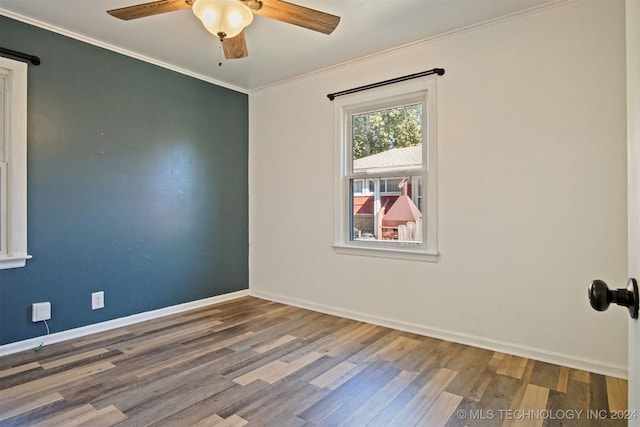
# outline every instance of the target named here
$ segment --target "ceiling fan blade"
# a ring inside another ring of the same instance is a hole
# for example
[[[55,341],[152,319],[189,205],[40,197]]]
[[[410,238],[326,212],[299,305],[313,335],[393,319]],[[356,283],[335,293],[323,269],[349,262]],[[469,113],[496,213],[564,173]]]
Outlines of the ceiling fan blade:
[[[226,59],[236,59],[246,57],[248,56],[248,53],[244,31],[241,31],[238,35],[231,38],[223,38],[222,43],[224,54]]]
[[[190,8],[191,6],[191,0],[161,0],[142,4],[109,10],[106,12],[117,18],[125,20],[130,20],[183,9]]]
[[[340,21],[340,17],[302,6],[290,3],[280,0],[261,0],[262,6],[258,10],[253,10],[254,14],[289,23],[326,34],[332,33]]]

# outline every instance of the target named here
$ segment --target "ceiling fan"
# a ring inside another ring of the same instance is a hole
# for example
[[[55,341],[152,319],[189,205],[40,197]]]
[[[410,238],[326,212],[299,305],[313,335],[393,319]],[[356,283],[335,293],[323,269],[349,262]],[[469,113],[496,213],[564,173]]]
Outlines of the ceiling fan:
[[[221,40],[225,58],[232,59],[246,57],[248,53],[244,32],[244,28],[252,22],[254,14],[281,21],[326,34],[332,33],[340,21],[340,17],[302,6],[280,0],[161,0],[106,11],[114,17],[125,20],[135,19],[192,7],[194,13],[202,22],[206,29]]]

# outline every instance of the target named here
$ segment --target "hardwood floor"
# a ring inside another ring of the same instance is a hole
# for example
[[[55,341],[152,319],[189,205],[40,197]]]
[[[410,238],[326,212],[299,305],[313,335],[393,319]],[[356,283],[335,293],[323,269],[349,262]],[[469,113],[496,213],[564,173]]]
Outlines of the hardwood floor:
[[[244,298],[123,328],[0,358],[0,426],[9,426],[327,426],[624,426],[627,421],[610,419],[626,415],[627,384],[624,380],[408,333],[253,298]]]

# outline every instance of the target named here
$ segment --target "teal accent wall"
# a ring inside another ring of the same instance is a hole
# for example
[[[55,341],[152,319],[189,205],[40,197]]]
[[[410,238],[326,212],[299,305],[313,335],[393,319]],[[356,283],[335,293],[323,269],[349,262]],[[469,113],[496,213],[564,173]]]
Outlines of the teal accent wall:
[[[27,24],[0,16],[0,43],[2,47],[39,56],[43,64],[29,67],[28,82],[28,248],[33,257],[24,268],[0,270],[0,345],[44,335],[44,323],[31,323],[31,303],[50,300],[52,307],[51,332],[55,332],[248,288],[248,96]],[[91,310],[91,292],[105,291],[105,309]]]

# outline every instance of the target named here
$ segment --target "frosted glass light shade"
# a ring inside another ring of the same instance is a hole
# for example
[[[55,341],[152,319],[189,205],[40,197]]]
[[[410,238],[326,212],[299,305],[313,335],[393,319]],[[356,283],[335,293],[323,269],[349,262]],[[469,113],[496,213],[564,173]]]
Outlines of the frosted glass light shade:
[[[211,33],[221,38],[230,38],[236,36],[247,26],[253,21],[253,14],[248,6],[237,0],[196,0],[192,6],[194,14],[200,19],[207,30]]]

